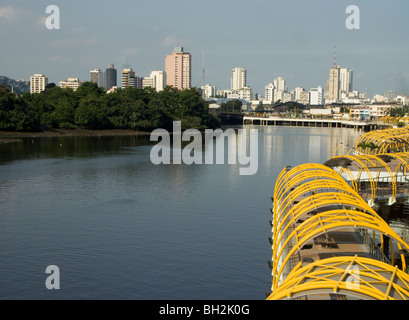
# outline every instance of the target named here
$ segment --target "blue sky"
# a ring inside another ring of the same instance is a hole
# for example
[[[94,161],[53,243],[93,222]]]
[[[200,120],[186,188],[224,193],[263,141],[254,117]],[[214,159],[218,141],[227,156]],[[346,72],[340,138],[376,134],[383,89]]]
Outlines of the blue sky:
[[[174,46],[182,46],[193,55],[192,84],[199,87],[202,83],[202,52],[205,56],[205,82],[214,85],[219,89],[229,89],[231,72],[235,66],[247,69],[247,83],[254,91],[264,94],[264,86],[280,76],[286,79],[289,89],[301,86],[308,90],[319,85],[324,87],[333,61],[334,44],[337,48],[337,64],[354,70],[354,90],[367,91],[369,96],[391,90],[409,95],[409,0],[246,0],[147,0],[73,0],[69,1],[53,0],[0,0],[0,74],[15,79],[26,78],[35,73],[45,73],[51,82],[57,83],[69,77],[78,77],[82,80],[89,80],[89,70],[96,68],[105,68],[112,63],[119,71],[128,63],[139,76],[149,76],[151,70],[164,70],[165,55],[172,53]],[[49,30],[45,27],[46,7],[52,3],[60,8],[60,30]],[[345,11],[347,6],[353,4],[360,8],[360,30],[348,30],[344,23],[349,15]]]

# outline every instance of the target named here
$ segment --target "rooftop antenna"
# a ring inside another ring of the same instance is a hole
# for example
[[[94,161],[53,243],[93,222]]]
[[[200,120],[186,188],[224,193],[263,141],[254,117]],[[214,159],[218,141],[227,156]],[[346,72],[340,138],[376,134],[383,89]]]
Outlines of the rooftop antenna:
[[[205,81],[205,72],[204,57],[204,51],[202,51],[202,61],[203,65],[202,78],[202,89],[204,89]]]
[[[334,55],[333,68],[336,68],[337,66],[336,57],[337,53],[336,48],[336,44],[334,47]]]
[[[128,56],[126,56],[126,63],[124,67],[123,68],[129,69],[130,67],[129,63],[128,62]]]

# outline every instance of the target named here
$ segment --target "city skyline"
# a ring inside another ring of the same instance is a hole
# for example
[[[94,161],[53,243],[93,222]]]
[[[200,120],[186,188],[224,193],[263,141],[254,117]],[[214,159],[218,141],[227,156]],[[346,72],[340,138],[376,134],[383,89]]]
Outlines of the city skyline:
[[[200,88],[202,84],[202,53],[205,58],[205,84],[210,84],[222,89],[229,89],[231,79],[231,70],[237,66],[247,70],[247,85],[260,94],[264,94],[264,87],[278,77],[284,78],[289,89],[301,86],[307,90],[321,86],[325,88],[329,70],[333,63],[333,47],[337,45],[337,64],[354,71],[354,89],[372,96],[390,90],[409,95],[409,72],[406,60],[409,48],[405,40],[409,32],[405,17],[409,4],[402,1],[354,1],[360,10],[361,21],[359,30],[350,30],[345,26],[347,1],[309,1],[308,5],[303,1],[228,1],[218,2],[209,0],[204,7],[202,2],[181,0],[170,1],[137,1],[119,0],[114,4],[104,1],[69,2],[53,1],[60,8],[61,26],[60,30],[48,30],[44,23],[47,16],[45,10],[49,3],[45,1],[3,1],[0,5],[0,75],[15,79],[23,78],[28,80],[31,75],[41,73],[47,75],[49,82],[57,83],[69,77],[77,77],[82,80],[89,80],[89,71],[98,68],[104,69],[113,63],[118,71],[129,65],[140,77],[148,77],[152,70],[165,70],[165,58],[177,46],[184,47],[192,56],[192,86]]]

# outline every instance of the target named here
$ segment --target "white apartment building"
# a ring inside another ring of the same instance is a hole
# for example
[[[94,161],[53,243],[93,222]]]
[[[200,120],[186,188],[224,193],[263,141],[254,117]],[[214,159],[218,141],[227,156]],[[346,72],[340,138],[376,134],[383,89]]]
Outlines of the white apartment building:
[[[309,92],[309,104],[312,105],[324,105],[324,91],[322,87],[320,86],[316,87],[318,88],[311,88]]]
[[[223,89],[219,89],[218,91],[217,89],[217,96],[224,98],[226,98],[230,95],[232,94],[232,90]]]
[[[339,75],[339,82],[340,80],[339,86],[340,94],[345,93],[349,93],[353,91],[353,71],[349,69],[345,68],[340,68]]]
[[[152,71],[150,75],[150,78],[152,78],[154,87],[158,92],[163,90],[165,88],[166,84],[166,75],[165,71]]]
[[[144,77],[142,81],[142,88],[146,88],[149,87],[154,88],[154,80],[152,78],[148,77],[149,78]]]
[[[232,69],[231,83],[231,90],[233,91],[238,90],[242,88],[246,87],[246,70],[240,67],[235,67],[237,68]]]
[[[152,71],[149,77],[147,78],[143,78],[142,84],[142,88],[149,87],[155,88],[157,92],[161,91],[165,88],[166,84],[166,73],[163,71]]]
[[[289,97],[286,95],[284,95],[284,93],[287,89],[285,82],[285,81],[286,80],[281,77],[276,77],[278,78],[274,79],[273,84],[275,88],[274,93],[274,102],[281,100],[283,103],[284,101],[282,100],[285,100]]]
[[[80,81],[79,78],[69,78],[65,81],[61,81],[59,82],[59,86],[62,88],[70,88],[74,91],[76,91],[78,88],[84,81]]]
[[[295,101],[297,101],[298,102],[301,98],[301,93],[306,91],[304,89],[303,87],[296,87],[294,90],[294,95]]]
[[[46,77],[42,74],[34,74],[34,75],[30,77],[30,93],[39,93],[45,90],[46,85],[47,87],[48,82],[48,78]]]
[[[211,84],[207,84],[201,87],[203,93],[203,97],[206,98],[212,97],[216,97],[216,87],[214,86],[209,85]]]
[[[244,87],[240,89],[236,91],[237,92],[239,99],[243,99],[248,101],[252,100],[252,89],[249,87]]]
[[[273,83],[269,83],[266,87],[265,85],[265,95],[263,103],[266,104],[272,104],[274,101],[274,94],[275,88]]]
[[[281,91],[281,98],[278,100],[281,100],[282,103],[291,102],[289,101],[294,101],[294,96],[289,92],[285,91]]]
[[[306,105],[309,104],[310,100],[310,98],[309,91],[302,91],[301,93],[300,91],[299,99],[296,99],[295,101],[302,104]]]

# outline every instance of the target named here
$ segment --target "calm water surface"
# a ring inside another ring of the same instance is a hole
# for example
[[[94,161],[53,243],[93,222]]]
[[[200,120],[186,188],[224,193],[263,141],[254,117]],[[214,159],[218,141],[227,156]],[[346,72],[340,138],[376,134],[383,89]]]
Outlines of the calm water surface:
[[[259,129],[258,173],[251,176],[239,176],[240,165],[153,165],[150,160],[151,143],[149,137],[55,138],[27,139],[18,143],[0,145],[0,299],[265,299],[265,291],[270,288],[271,278],[267,262],[271,257],[271,247],[267,239],[271,234],[269,223],[272,192],[277,176],[286,165],[294,166],[309,162],[322,163],[331,157],[339,142],[351,143],[362,133],[351,129],[337,128],[245,127]],[[48,275],[44,272],[48,265],[57,265],[60,270],[60,290],[48,290],[44,284]]]

